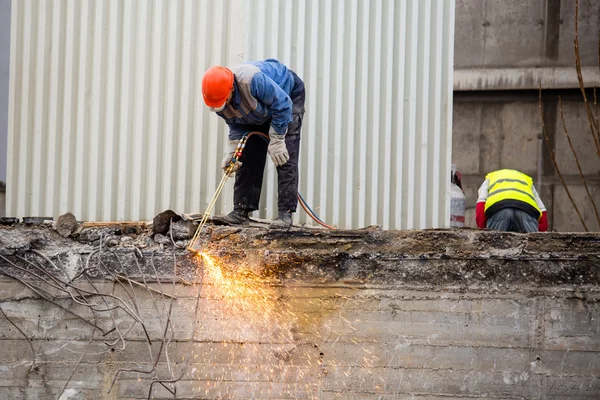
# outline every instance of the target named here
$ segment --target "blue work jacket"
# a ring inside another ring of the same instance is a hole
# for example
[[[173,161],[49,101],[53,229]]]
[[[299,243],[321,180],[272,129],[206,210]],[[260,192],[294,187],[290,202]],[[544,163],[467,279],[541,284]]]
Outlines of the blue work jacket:
[[[230,102],[223,111],[216,113],[225,120],[229,127],[229,140],[239,140],[249,129],[248,125],[262,125],[271,119],[271,128],[277,135],[285,135],[288,127],[292,120],[292,101],[290,96],[294,87],[294,76],[286,66],[274,59],[270,59],[263,61],[249,62],[232,69],[235,75],[233,96]],[[250,103],[256,108],[250,109],[246,106]],[[241,90],[244,84],[249,90]],[[244,95],[253,97],[244,99]]]

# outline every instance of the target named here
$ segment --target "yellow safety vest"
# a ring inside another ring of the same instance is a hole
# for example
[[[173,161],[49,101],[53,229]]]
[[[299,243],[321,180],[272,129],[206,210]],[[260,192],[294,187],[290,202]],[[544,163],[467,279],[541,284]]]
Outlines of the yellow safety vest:
[[[525,174],[515,170],[504,169],[489,173],[485,178],[489,180],[488,193],[488,197],[485,204],[485,209],[486,215],[489,208],[495,205],[502,201],[519,201],[527,204],[537,210],[538,218],[541,216],[541,211],[535,199],[532,188],[533,184],[532,178]]]

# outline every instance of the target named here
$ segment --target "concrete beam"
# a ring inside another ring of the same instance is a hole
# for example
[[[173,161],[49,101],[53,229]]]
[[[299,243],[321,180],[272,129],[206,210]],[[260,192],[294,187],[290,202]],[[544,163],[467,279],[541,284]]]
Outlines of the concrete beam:
[[[454,69],[454,91],[480,91],[503,90],[525,90],[538,89],[541,82],[542,89],[567,89],[580,88],[575,67],[546,67],[542,68],[488,68],[466,69]],[[589,88],[600,86],[600,69],[596,67],[582,67],[582,74],[585,86]]]
[[[398,285],[414,285],[426,288],[452,286],[470,287],[483,285],[488,290],[516,290],[522,286],[551,287],[557,285],[600,285],[600,274],[596,270],[600,257],[600,234],[576,234],[542,233],[528,235],[467,229],[457,230],[392,231],[297,229],[290,231],[274,231],[262,228],[236,228],[212,226],[207,229],[204,239],[206,252],[218,258],[227,268],[251,267],[256,274],[280,283],[346,283]],[[47,226],[18,225],[0,230],[0,267],[6,273],[21,276],[27,259],[38,262],[50,269],[65,267],[64,275],[72,278],[87,268],[93,278],[115,279],[116,273],[151,282],[176,275],[192,282],[200,279],[197,272],[203,263],[185,249],[188,240],[163,244],[156,243],[151,237],[152,231],[139,232],[129,235],[117,232],[119,228],[86,229],[71,238],[64,238]],[[100,232],[113,245],[109,247],[106,242],[100,243]],[[52,265],[38,255],[45,254]],[[111,235],[121,237],[118,241],[110,239]],[[515,275],[514,268],[521,272]]]

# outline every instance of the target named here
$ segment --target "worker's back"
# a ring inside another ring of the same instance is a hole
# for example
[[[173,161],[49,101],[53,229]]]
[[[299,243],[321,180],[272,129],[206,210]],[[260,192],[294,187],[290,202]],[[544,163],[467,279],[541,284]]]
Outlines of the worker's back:
[[[476,219],[478,227],[500,230],[511,231],[530,232],[547,229],[546,209],[533,184],[533,179],[527,175],[519,171],[511,169],[502,169],[488,173],[485,180],[479,189],[479,195],[476,210]]]

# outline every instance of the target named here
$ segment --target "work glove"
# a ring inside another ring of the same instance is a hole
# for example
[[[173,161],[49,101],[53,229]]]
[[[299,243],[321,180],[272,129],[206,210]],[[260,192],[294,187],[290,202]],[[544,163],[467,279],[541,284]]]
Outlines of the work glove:
[[[275,166],[279,167],[285,164],[289,160],[289,156],[287,148],[285,142],[285,135],[280,135],[275,133],[275,132],[272,128],[269,132],[269,136],[270,140],[268,147],[268,152]]]
[[[229,140],[228,142],[227,149],[226,153],[225,153],[221,163],[221,167],[225,173],[231,161],[234,156],[239,140]],[[232,174],[236,172],[241,167],[242,163],[238,159],[234,165],[231,172]]]

